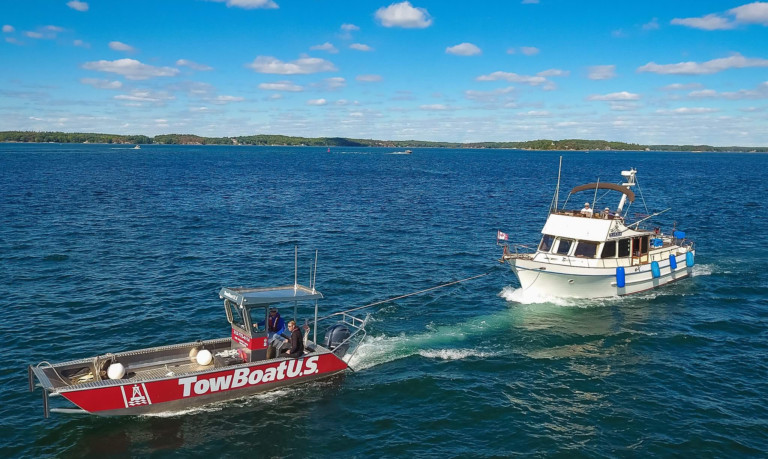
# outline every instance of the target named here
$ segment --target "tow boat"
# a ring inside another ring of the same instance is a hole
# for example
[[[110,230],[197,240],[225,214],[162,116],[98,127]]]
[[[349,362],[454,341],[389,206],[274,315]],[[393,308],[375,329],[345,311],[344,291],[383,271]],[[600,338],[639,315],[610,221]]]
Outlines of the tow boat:
[[[362,318],[341,312],[318,319],[318,300],[324,297],[315,287],[313,278],[309,287],[298,284],[295,280],[293,285],[263,288],[225,287],[219,291],[231,330],[230,337],[128,351],[54,364],[44,362],[28,367],[29,388],[42,387],[44,415],[49,418],[49,412],[70,413],[89,413],[103,416],[152,414],[179,411],[202,405],[241,397],[281,387],[332,376],[348,369],[348,362],[364,337],[368,315]],[[296,319],[300,304],[314,303],[314,321],[307,320],[303,326],[295,319],[298,326],[304,328],[305,353],[298,359],[285,354],[285,350],[269,341],[266,327],[269,308],[291,302]],[[318,326],[329,324],[323,345],[317,342]],[[63,400],[64,407],[52,407],[50,402]]]
[[[508,244],[503,244],[503,255],[499,261],[508,263],[519,281],[524,295],[581,298],[595,298],[628,295],[656,288],[692,275],[695,255],[694,242],[687,239],[684,232],[673,228],[671,234],[663,234],[659,228],[649,229],[642,228],[641,224],[670,209],[642,217],[631,223],[626,222],[630,206],[624,211],[625,203],[634,203],[636,195],[632,189],[637,185],[635,169],[620,172],[624,180],[620,184],[596,182],[574,187],[562,207],[558,208],[559,181],[538,248],[516,243],[511,250]],[[570,195],[580,192],[590,192],[594,196],[590,210],[565,210]],[[619,192],[621,197],[614,213],[608,207],[601,211],[593,211],[600,191],[606,193]]]

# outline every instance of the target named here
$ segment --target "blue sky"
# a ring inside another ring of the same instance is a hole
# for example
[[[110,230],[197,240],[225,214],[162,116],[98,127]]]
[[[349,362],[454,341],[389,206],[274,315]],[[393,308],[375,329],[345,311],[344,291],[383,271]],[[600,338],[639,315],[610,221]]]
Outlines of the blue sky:
[[[519,0],[467,2],[431,0],[405,2],[309,0],[139,0],[126,1],[6,0],[0,6],[0,130],[41,130],[135,134],[191,133],[209,137],[267,134],[461,142],[581,138],[655,144],[768,145],[768,2],[720,1],[609,1]]]

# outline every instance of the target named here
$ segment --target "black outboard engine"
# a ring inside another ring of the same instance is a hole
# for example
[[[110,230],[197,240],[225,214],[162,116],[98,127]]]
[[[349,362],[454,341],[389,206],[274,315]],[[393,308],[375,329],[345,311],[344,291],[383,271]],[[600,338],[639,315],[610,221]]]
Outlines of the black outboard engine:
[[[350,341],[346,341],[351,335],[349,328],[343,324],[335,324],[326,330],[325,341],[325,346],[336,354],[340,358],[345,355],[350,345]]]

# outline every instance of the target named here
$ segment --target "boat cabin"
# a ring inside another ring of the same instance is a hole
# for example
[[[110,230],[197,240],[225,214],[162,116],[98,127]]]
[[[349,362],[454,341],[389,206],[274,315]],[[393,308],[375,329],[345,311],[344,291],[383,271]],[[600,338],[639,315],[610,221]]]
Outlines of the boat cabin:
[[[224,302],[227,318],[231,326],[231,349],[236,351],[239,359],[246,362],[254,362],[274,357],[267,355],[268,349],[268,332],[267,328],[269,309],[280,303],[293,302],[294,306],[293,318],[297,316],[296,310],[298,302],[315,300],[315,323],[317,319],[317,300],[323,298],[321,293],[311,288],[296,284],[292,286],[265,288],[222,288],[218,294]],[[217,355],[216,358],[226,358]]]

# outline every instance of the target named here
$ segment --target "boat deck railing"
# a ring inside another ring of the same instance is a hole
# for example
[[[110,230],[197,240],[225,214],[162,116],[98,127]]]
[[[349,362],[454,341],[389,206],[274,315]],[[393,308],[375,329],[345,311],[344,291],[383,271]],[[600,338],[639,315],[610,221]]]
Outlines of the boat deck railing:
[[[512,244],[513,252],[506,243],[503,247],[503,252],[502,257],[499,261],[503,263],[507,260],[512,259],[532,259],[536,252],[537,248],[529,245],[521,244]]]

